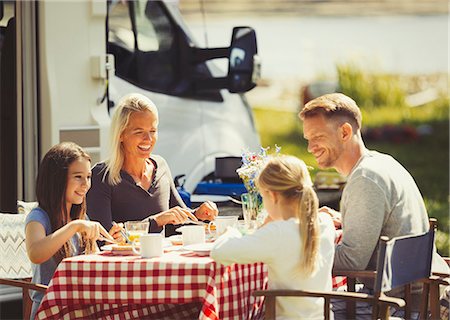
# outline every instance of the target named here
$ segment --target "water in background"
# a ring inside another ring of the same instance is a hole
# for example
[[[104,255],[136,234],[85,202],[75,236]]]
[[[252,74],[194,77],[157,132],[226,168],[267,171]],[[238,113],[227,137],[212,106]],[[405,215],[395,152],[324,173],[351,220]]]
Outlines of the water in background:
[[[256,29],[259,52],[262,62],[262,78],[295,78],[309,81],[318,77],[334,77],[336,63],[355,61],[361,65],[379,71],[408,74],[448,73],[449,34],[448,15],[432,15],[430,16],[384,16],[362,17],[236,17],[206,19],[208,47],[229,46],[233,26],[247,25]],[[201,45],[205,44],[204,28],[201,19],[186,21],[194,36]],[[219,61],[220,68],[227,69],[225,61]]]

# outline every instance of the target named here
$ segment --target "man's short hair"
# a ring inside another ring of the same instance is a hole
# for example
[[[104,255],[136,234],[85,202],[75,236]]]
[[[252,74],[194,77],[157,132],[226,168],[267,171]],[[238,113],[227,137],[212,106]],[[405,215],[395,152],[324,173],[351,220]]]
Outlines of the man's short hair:
[[[355,133],[357,129],[361,129],[362,117],[361,112],[355,101],[349,97],[341,93],[332,93],[330,94],[326,94],[319,97],[308,102],[300,112],[299,116],[302,120],[320,114],[324,115],[327,119],[337,119],[342,118],[351,123]]]

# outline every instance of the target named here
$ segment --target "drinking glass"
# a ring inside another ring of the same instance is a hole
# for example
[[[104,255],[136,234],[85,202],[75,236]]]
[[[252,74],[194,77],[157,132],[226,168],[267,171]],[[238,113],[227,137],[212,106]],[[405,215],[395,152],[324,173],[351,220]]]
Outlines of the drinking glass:
[[[144,221],[129,221],[125,222],[125,228],[127,232],[129,240],[132,242],[137,241],[140,239],[141,235],[149,233],[148,232],[149,227],[149,223],[148,221],[142,222]]]

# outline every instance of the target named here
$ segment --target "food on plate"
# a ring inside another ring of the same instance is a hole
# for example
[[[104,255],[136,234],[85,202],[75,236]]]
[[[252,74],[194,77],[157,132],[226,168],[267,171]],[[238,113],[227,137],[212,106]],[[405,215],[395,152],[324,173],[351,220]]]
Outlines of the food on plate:
[[[175,235],[168,237],[168,240],[170,240],[171,244],[175,246],[176,245],[182,245],[182,236],[180,235]]]
[[[120,244],[115,244],[111,246],[112,251],[127,251],[132,250],[132,245],[125,243],[118,243]]]

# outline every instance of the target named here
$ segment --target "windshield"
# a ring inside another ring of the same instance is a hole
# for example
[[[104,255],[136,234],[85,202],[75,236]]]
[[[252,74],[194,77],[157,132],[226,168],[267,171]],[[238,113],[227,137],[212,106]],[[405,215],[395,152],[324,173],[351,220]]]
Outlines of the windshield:
[[[175,28],[169,17],[164,11],[161,3],[156,1],[121,1],[110,3],[108,10],[108,52],[115,56],[117,75],[140,87],[153,91],[164,92],[169,92],[176,82],[177,57],[178,53],[177,46],[174,40],[176,36]]]
[[[115,75],[141,88],[151,91],[180,96],[186,96],[211,100],[222,100],[219,90],[211,90],[207,92],[197,92],[195,85],[195,79],[199,78],[206,79],[212,77],[208,68],[205,63],[192,63],[191,49],[195,46],[187,34],[187,30],[174,3],[150,0],[130,1],[120,1],[108,2],[108,52],[115,56]]]

